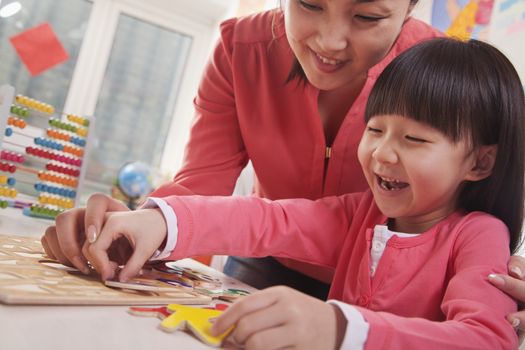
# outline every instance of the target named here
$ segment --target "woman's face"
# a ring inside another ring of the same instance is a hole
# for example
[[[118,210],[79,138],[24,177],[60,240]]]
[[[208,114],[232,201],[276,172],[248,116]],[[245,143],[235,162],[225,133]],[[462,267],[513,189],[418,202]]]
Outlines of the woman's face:
[[[286,0],[284,9],[286,33],[290,46],[303,69],[309,82],[321,90],[333,90],[344,86],[357,79],[365,77],[368,69],[382,60],[390,50],[412,8],[410,0]]]

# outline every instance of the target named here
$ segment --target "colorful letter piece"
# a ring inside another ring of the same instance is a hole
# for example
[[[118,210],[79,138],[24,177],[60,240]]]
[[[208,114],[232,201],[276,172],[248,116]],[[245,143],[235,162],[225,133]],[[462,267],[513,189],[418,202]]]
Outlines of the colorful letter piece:
[[[223,304],[217,304],[213,307],[200,308],[184,306],[177,304],[171,304],[166,307],[130,307],[128,313],[139,316],[150,316],[157,317],[162,320],[161,327],[164,331],[173,332],[177,330],[188,329],[200,340],[206,344],[217,347],[221,346],[223,341],[231,331],[233,327],[226,332],[216,337],[211,335],[209,331],[212,323],[210,320],[219,316],[229,305]]]
[[[221,346],[223,341],[233,329],[233,327],[224,333],[218,336],[213,336],[210,334],[210,330],[212,323],[211,319],[218,317],[223,311],[217,310],[196,308],[194,307],[175,304],[170,304],[167,309],[173,313],[161,322],[161,328],[169,333],[186,327],[191,330],[193,334],[206,344],[217,347]]]
[[[171,312],[167,309],[168,308],[164,306],[162,307],[155,308],[149,307],[130,307],[128,311],[129,311],[129,313],[134,315],[141,316],[150,317],[148,316],[156,317],[162,320],[167,317],[171,315]]]

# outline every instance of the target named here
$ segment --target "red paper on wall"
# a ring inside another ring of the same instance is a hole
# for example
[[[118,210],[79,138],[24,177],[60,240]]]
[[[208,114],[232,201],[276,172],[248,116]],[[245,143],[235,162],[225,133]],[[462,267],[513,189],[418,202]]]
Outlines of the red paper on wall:
[[[47,22],[27,30],[10,38],[11,42],[18,54],[20,58],[30,72],[31,76],[35,76],[52,67],[67,60],[69,58],[67,53],[58,39],[50,25]]]

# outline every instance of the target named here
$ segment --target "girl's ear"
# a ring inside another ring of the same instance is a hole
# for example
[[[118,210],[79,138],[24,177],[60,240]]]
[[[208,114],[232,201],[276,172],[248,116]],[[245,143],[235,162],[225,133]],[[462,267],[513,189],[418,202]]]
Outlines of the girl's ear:
[[[497,152],[497,145],[485,145],[478,148],[476,156],[474,165],[471,170],[467,174],[465,180],[473,181],[477,181],[482,180],[488,177],[492,174],[493,168],[496,160]]]

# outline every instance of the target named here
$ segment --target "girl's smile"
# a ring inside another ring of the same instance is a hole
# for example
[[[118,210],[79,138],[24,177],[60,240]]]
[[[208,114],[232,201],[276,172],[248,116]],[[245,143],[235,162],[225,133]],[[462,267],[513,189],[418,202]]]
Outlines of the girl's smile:
[[[440,220],[456,210],[459,192],[464,181],[474,180],[473,171],[476,167],[476,152],[473,152],[468,142],[462,141],[454,142],[437,129],[412,119],[396,115],[378,115],[370,119],[358,149],[359,160],[378,206],[385,215],[394,219],[396,230],[404,232],[423,232]]]
[[[382,190],[390,192],[394,191],[398,192],[402,190],[407,188],[409,185],[408,183],[400,181],[399,180],[376,175],[378,180],[377,182],[379,186]]]

